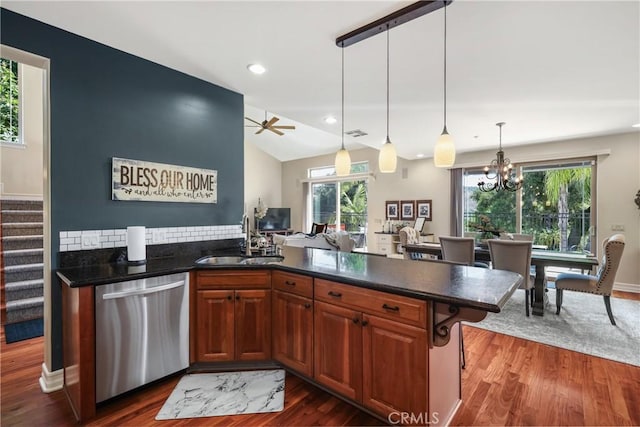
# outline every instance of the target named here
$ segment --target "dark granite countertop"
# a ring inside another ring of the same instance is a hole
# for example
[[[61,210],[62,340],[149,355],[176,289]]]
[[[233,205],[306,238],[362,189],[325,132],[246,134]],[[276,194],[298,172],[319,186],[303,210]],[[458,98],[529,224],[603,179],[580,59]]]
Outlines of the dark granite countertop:
[[[365,254],[292,247],[283,247],[284,259],[281,263],[262,265],[214,266],[196,265],[193,257],[176,257],[148,260],[146,264],[139,266],[109,263],[57,269],[58,276],[70,287],[98,285],[199,269],[245,269],[266,268],[290,271],[370,289],[378,290],[425,300],[431,300],[495,312],[499,312],[511,295],[518,287],[522,279],[520,275],[510,272],[434,262],[400,260]]]

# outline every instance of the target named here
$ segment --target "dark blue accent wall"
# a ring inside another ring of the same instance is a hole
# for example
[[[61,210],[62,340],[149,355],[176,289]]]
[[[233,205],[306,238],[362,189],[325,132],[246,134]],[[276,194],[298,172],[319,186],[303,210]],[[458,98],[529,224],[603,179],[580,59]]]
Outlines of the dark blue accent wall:
[[[0,39],[3,44],[50,59],[51,187],[52,268],[58,265],[59,231],[75,230],[124,228],[128,225],[144,225],[148,227],[238,224],[242,217],[244,196],[243,125],[243,97],[239,94],[165,67],[1,8],[0,13]],[[218,204],[116,201],[111,201],[111,157],[126,158],[218,170]],[[52,284],[52,323],[53,369],[61,369],[61,333],[60,290],[56,280]]]

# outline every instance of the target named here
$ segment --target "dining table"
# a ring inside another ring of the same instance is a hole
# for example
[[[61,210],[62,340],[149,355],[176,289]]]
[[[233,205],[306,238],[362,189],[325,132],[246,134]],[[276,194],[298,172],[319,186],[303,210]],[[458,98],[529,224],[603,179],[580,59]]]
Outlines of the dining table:
[[[535,267],[534,292],[534,300],[532,308],[532,313],[537,316],[544,316],[545,295],[546,291],[545,268],[553,266],[556,267],[575,268],[584,271],[590,271],[599,264],[596,257],[588,254],[580,254],[555,252],[546,250],[536,250],[534,245],[531,257],[531,265]],[[415,253],[428,254],[442,259],[441,246],[439,243],[422,243],[418,244],[408,244],[403,246],[404,250],[411,253]],[[475,247],[475,255],[476,261],[492,261],[488,247]]]

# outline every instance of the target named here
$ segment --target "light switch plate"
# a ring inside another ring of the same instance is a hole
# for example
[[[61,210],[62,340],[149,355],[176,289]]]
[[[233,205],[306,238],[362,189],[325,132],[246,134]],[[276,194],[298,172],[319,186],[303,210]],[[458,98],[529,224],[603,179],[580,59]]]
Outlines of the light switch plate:
[[[100,248],[100,231],[94,232],[83,232],[81,236],[81,249],[96,249]]]
[[[152,244],[160,244],[167,243],[167,234],[166,230],[156,229],[152,231]]]
[[[625,229],[625,228],[623,224],[612,224],[611,226],[611,230],[614,231],[624,231]]]

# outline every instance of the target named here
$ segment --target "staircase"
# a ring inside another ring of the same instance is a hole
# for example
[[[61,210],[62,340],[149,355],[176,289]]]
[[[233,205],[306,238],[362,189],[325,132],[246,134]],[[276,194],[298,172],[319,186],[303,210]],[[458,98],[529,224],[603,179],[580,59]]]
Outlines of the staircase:
[[[4,304],[1,308],[4,323],[13,323],[43,317],[43,206],[41,201],[0,200],[2,237],[2,262],[1,269],[4,298]]]

